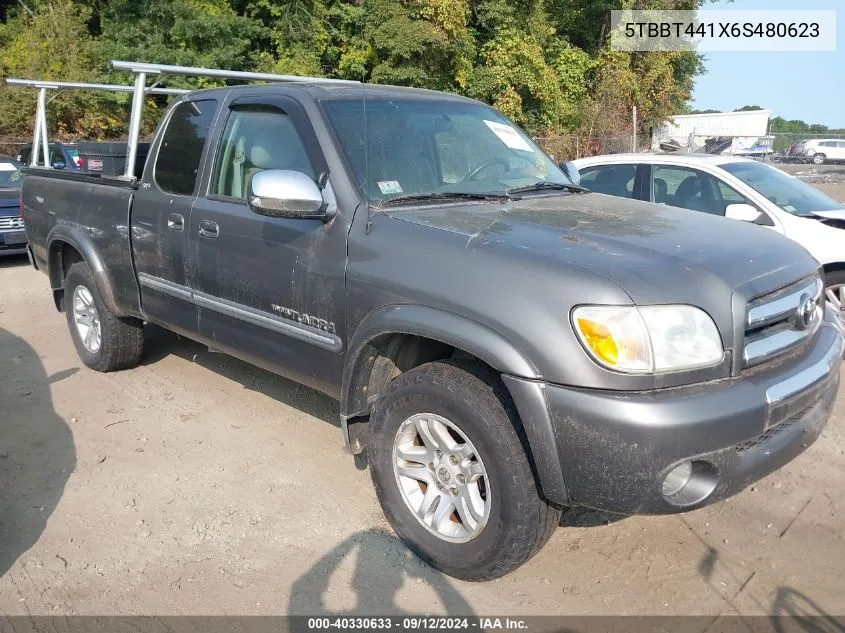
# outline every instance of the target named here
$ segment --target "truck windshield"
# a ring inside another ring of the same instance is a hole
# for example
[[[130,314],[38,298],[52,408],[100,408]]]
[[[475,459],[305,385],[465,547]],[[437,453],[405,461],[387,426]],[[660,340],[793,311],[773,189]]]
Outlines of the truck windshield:
[[[720,165],[724,170],[733,175],[758,192],[782,209],[794,215],[805,216],[817,211],[836,210],[845,208],[842,204],[831,198],[816,188],[795,177],[780,170],[755,161],[730,163]]]
[[[554,185],[573,185],[567,177],[528,136],[491,108],[473,103],[447,100],[433,101],[397,98],[399,99],[331,100],[324,103],[329,121],[364,194],[376,206],[393,201],[419,204],[428,198],[439,201],[461,200],[477,193],[477,198],[502,196],[516,188],[534,189],[532,185],[547,183]],[[536,191],[560,193],[560,187],[537,187]]]

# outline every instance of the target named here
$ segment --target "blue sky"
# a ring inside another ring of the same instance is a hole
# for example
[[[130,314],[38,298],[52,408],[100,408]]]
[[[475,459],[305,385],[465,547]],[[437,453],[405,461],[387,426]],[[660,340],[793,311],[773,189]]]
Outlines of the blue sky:
[[[736,0],[732,2],[722,1],[704,5],[706,9],[840,9],[837,13],[837,52],[707,52],[705,62],[707,73],[697,79],[694,91],[693,107],[697,109],[715,109],[730,111],[745,105],[759,105],[773,111],[773,116],[782,116],[788,119],[802,119],[808,123],[819,123],[832,127],[845,127],[845,4],[840,0]]]

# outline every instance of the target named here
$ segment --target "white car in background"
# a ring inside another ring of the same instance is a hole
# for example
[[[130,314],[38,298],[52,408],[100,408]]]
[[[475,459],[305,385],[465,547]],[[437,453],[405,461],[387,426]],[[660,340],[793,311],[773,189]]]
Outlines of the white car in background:
[[[820,165],[828,162],[845,161],[845,140],[841,139],[813,139],[802,141],[795,152],[796,155]]]
[[[579,172],[580,184],[597,193],[649,201],[753,223],[785,235],[802,245],[823,265],[826,281],[826,298],[845,326],[845,206],[803,181],[767,164],[741,157],[703,154],[616,154],[579,159],[572,162]]]

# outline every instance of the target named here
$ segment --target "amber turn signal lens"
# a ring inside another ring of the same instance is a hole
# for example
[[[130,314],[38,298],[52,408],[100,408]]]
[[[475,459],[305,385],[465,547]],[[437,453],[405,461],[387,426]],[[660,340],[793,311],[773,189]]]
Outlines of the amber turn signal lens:
[[[576,321],[586,343],[595,355],[609,365],[616,365],[618,361],[618,348],[609,329],[603,324],[584,318],[580,318]]]

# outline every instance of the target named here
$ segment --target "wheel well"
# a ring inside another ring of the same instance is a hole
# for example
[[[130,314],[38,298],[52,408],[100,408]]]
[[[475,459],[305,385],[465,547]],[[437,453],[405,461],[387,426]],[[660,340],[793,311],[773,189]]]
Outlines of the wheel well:
[[[393,333],[379,336],[369,341],[360,354],[358,363],[350,384],[348,411],[350,415],[347,420],[350,446],[357,442],[362,447],[366,445],[367,422],[374,403],[380,398],[388,384],[402,373],[428,362],[451,359],[483,362],[471,354],[453,346],[436,340],[416,335]]]
[[[356,455],[365,449],[369,440],[370,430],[368,423],[373,406],[384,393],[388,385],[401,374],[426,363],[435,361],[452,360],[475,365],[472,371],[488,380],[501,381],[501,389],[496,389],[499,396],[507,401],[507,406],[512,408],[518,433],[539,490],[543,489],[542,481],[528,437],[520,416],[520,410],[513,398],[508,386],[501,378],[501,372],[471,353],[447,343],[417,335],[401,334],[386,334],[369,341],[359,356],[358,364],[350,385],[348,414],[345,418],[348,445]]]
[[[836,262],[823,265],[823,272],[826,274],[836,271],[845,271],[845,262]]]
[[[51,285],[53,289],[54,300],[56,307],[60,312],[64,310],[64,284],[68,271],[73,264],[84,260],[79,251],[67,242],[60,241],[56,241],[51,244],[49,255],[48,268],[50,273]]]

